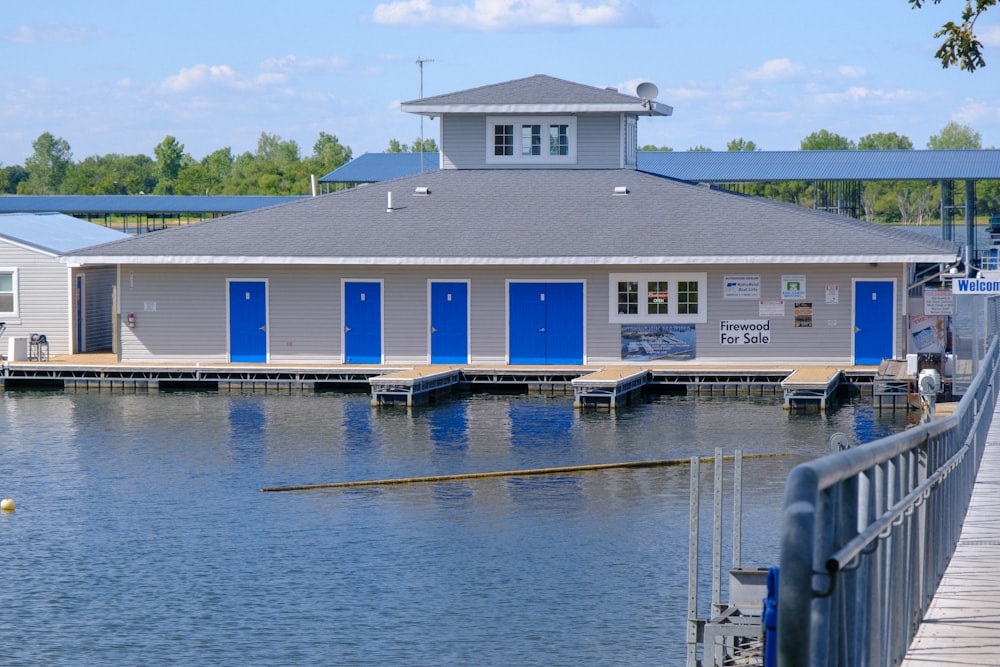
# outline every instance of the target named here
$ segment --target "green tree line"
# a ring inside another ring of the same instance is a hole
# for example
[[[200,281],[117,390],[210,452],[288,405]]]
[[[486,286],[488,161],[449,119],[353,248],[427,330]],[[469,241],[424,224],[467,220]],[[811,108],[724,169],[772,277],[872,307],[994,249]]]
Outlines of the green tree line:
[[[321,131],[310,155],[304,157],[297,142],[262,132],[258,140],[256,151],[234,155],[230,147],[218,149],[200,160],[193,158],[176,138],[168,135],[154,148],[153,156],[112,154],[88,157],[75,163],[69,142],[46,131],[32,143],[33,153],[22,166],[0,167],[0,193],[34,195],[162,194],[167,195],[306,195],[311,193],[313,175],[321,177],[352,159],[352,149],[335,136]],[[386,152],[420,152],[421,142],[419,138],[409,145],[392,138]],[[436,152],[438,147],[432,138],[422,141],[424,152]]]
[[[336,136],[321,131],[310,155],[303,157],[299,145],[273,134],[261,133],[255,151],[234,156],[229,146],[218,150],[197,161],[174,136],[167,136],[154,148],[153,156],[109,154],[74,162],[70,144],[46,131],[32,144],[33,152],[22,166],[0,167],[0,193],[45,195],[146,194],[201,195],[307,195],[312,191],[311,175],[322,176],[352,159],[352,149],[342,144]],[[873,181],[860,184],[861,210],[854,213],[870,221],[918,224],[938,218],[940,209],[940,186],[932,181]],[[800,141],[800,150],[913,150],[911,139],[891,131],[864,135],[857,142],[825,129],[814,132]],[[750,194],[811,207],[830,207],[830,194],[813,182],[745,182],[738,189]],[[928,140],[927,149],[982,149],[981,134],[970,127],[952,122]],[[979,214],[1000,215],[1000,181],[978,181],[976,187],[977,210]],[[424,152],[437,152],[435,140],[416,138],[410,145],[391,138],[385,152],[419,152],[422,143]],[[756,143],[741,137],[727,142],[728,151],[758,151]],[[670,147],[647,145],[641,151],[672,151]],[[711,151],[699,144],[688,151]],[[961,205],[963,193],[959,188],[955,204]]]
[[[940,219],[940,183],[932,181],[866,181],[858,185],[860,191],[856,194],[862,207],[856,215],[872,222],[918,224]],[[834,208],[837,193],[830,193],[838,184],[822,184],[794,181],[744,183],[732,188],[748,194],[819,208]],[[824,129],[810,134],[800,141],[800,150],[911,150],[915,147],[908,137],[892,132],[882,132],[864,135],[857,142]],[[949,122],[939,133],[930,137],[926,148],[932,150],[967,149],[983,149],[981,134],[970,126]],[[976,210],[979,215],[1000,215],[1000,181],[976,181]],[[727,142],[727,151],[755,151],[759,149],[753,141],[738,138]],[[643,151],[673,151],[671,147],[647,145],[639,149]],[[963,205],[964,189],[960,188],[956,191],[954,205]],[[708,151],[712,150],[699,145],[687,151]],[[841,184],[841,188],[854,186]]]

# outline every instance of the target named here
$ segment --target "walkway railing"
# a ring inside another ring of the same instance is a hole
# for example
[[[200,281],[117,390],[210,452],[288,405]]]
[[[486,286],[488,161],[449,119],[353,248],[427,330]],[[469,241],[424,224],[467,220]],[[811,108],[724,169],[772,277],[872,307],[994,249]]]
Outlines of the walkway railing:
[[[778,666],[895,666],[905,654],[957,544],[972,491],[995,404],[1000,357],[999,339],[994,338],[972,383],[952,415],[869,444],[833,454],[796,467],[789,476],[785,498],[778,598]]]

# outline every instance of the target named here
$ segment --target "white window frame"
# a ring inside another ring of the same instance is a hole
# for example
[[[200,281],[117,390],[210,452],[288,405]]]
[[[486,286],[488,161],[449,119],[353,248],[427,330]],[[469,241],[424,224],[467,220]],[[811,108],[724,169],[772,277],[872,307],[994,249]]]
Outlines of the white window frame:
[[[7,318],[15,318],[19,316],[19,291],[18,268],[0,267],[0,274],[10,274],[12,278],[12,311],[0,311],[0,317]]]
[[[572,116],[487,116],[487,145],[486,162],[492,164],[577,164],[577,131],[576,118]],[[541,125],[542,155],[523,155],[522,130],[523,125]],[[494,155],[495,128],[499,125],[513,125],[513,155],[507,156]],[[550,126],[567,125],[568,155],[549,155],[548,151]]]
[[[684,273],[617,273],[609,274],[609,323],[707,323],[707,273],[699,272],[686,272]],[[647,284],[652,281],[669,283],[668,314],[649,314],[645,312],[647,301]],[[681,282],[698,282],[698,314],[681,314],[677,312],[677,285]],[[638,312],[634,314],[618,313],[618,282],[636,282],[638,286]]]

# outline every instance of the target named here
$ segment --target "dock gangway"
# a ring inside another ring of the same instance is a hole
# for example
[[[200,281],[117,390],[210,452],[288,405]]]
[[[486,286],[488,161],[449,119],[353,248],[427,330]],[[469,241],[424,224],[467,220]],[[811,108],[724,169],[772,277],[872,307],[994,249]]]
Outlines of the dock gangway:
[[[915,634],[958,543],[996,404],[1000,370],[1000,343],[995,335],[973,380],[952,415],[864,445],[841,451],[795,467],[789,476],[786,487],[781,544],[777,634],[778,667],[898,665]]]

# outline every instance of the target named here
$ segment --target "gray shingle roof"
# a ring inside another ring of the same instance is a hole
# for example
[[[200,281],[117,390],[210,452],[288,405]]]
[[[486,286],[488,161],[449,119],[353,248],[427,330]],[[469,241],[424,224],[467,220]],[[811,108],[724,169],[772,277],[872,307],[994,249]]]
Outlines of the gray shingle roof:
[[[625,111],[647,115],[670,115],[672,108],[663,103],[653,103],[650,108],[644,107],[639,97],[622,93],[615,89],[594,87],[564,80],[545,75],[535,75],[529,77],[436,96],[422,98],[402,103],[401,109],[406,112],[429,114],[452,113],[515,113],[548,112]]]
[[[954,244],[918,234],[787,204],[730,193],[629,170],[438,170],[274,207],[234,215],[91,248],[76,254],[81,262],[373,264],[651,264],[811,262],[950,261],[957,252]],[[387,193],[392,192],[393,211],[387,213]],[[628,195],[614,194],[617,187],[627,188]],[[427,188],[430,194],[415,194],[416,188]]]

